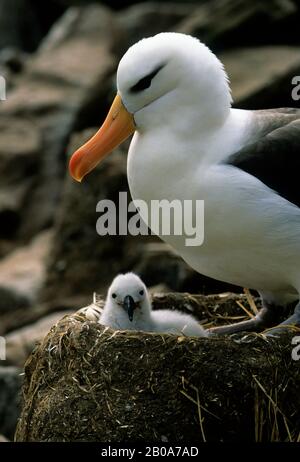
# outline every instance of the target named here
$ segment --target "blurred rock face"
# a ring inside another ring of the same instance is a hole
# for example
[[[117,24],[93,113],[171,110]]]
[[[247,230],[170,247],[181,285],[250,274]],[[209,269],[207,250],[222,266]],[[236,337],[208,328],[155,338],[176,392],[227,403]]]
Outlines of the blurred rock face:
[[[163,286],[167,290],[207,293],[240,290],[196,274],[164,244],[154,237],[98,236],[96,232],[96,203],[102,199],[117,200],[119,191],[128,191],[126,175],[126,145],[118,149],[81,184],[74,183],[67,172],[68,156],[93,133],[101,123],[115,94],[115,73],[119,59],[129,46],[140,39],[164,31],[179,31],[197,36],[215,51],[223,62],[230,77],[236,107],[253,109],[297,105],[291,98],[291,77],[300,74],[299,30],[300,10],[298,2],[291,0],[260,2],[241,0],[138,2],[121,2],[78,0],[49,0],[46,4],[37,0],[0,0],[0,72],[7,80],[7,100],[0,103],[0,335],[8,334],[8,363],[21,366],[30,350],[60,316],[91,301],[93,290],[104,294],[113,277],[119,272],[133,270],[140,274],[148,286]],[[5,416],[18,414],[17,400],[1,404]],[[11,439],[13,423],[0,424],[0,432]],[[18,387],[12,387],[14,398]]]
[[[47,9],[37,0],[0,0],[0,49],[7,47],[15,47],[25,51],[31,52],[36,49],[43,37],[48,31],[50,27],[63,12],[66,7],[55,0],[50,0],[47,4]]]
[[[10,439],[13,439],[15,428],[20,410],[20,394],[22,379],[20,375],[21,369],[14,367],[6,367],[0,366],[0,433]]]
[[[48,301],[72,296],[72,294],[85,294],[89,303],[93,291],[104,293],[111,280],[111,275],[123,271],[128,271],[141,256],[138,239],[130,236],[99,236],[96,231],[96,221],[99,216],[96,212],[96,204],[103,199],[108,199],[118,203],[119,191],[129,192],[126,173],[126,156],[124,150],[118,150],[113,154],[81,183],[77,183],[66,175],[62,199],[57,210],[57,218],[54,237],[55,245],[49,263],[47,280],[41,295],[43,299]],[[96,130],[88,130],[72,139],[69,153],[73,152],[75,148],[84,143]]]
[[[1,178],[0,195],[0,218],[2,225],[0,231],[0,237],[7,238],[15,236],[21,221],[22,210],[25,204],[26,199],[32,188],[39,169],[39,155],[42,149],[41,134],[35,124],[20,117],[9,115],[4,111],[0,113],[0,128],[1,132],[0,147],[0,174]]]
[[[52,233],[49,231],[44,231],[37,235],[29,245],[18,248],[0,261],[0,291],[6,292],[6,297],[0,298],[0,313],[11,310],[13,303],[16,297],[23,301],[22,306],[26,307],[36,302],[39,292],[45,282],[45,275],[46,260],[50,253],[52,241]]]
[[[28,2],[25,0],[0,0],[0,48],[3,48],[7,46],[15,46],[22,49],[32,49],[36,47],[41,37],[41,31],[35,13],[32,9],[28,9]]]
[[[1,108],[0,119],[4,116],[8,126],[15,126],[14,117],[19,117],[20,123],[28,118],[34,126],[35,134],[27,135],[32,146],[27,158],[34,153],[40,162],[34,161],[35,173],[35,183],[31,189],[30,198],[27,191],[26,204],[22,201],[19,205],[19,228],[20,236],[30,238],[37,232],[52,224],[55,216],[57,202],[60,198],[65,170],[65,160],[64,153],[67,142],[80,110],[102,82],[112,71],[116,62],[110,51],[113,34],[113,19],[109,11],[99,6],[84,9],[76,8],[69,10],[52,29],[36,54],[28,63],[25,70],[10,93],[9,98]],[[14,143],[21,145],[26,142],[20,129],[14,136]],[[28,181],[28,175],[20,171],[24,183]],[[14,173],[22,164],[14,162]],[[35,138],[43,140],[38,147]],[[22,182],[18,181],[18,186],[21,187]],[[21,212],[26,207],[25,214]]]

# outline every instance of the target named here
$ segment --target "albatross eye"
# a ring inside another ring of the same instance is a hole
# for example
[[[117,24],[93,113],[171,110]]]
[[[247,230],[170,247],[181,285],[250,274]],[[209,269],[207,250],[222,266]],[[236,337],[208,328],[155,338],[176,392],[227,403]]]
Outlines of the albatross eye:
[[[137,93],[146,89],[150,87],[153,79],[164,66],[165,65],[161,65],[152,72],[146,76],[142,78],[134,85],[130,88],[130,92],[135,93]]]
[[[117,296],[117,294],[116,293],[112,293],[112,298],[114,298],[114,300]]]
[[[144,295],[144,290],[140,290],[139,293],[141,296]]]

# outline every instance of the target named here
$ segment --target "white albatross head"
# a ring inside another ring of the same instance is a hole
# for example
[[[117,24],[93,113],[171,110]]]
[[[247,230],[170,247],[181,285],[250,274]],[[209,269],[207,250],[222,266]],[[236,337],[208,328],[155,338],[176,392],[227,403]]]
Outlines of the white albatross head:
[[[214,54],[202,43],[197,39],[188,35],[170,32],[158,34],[152,37],[141,40],[128,49],[119,64],[117,74],[117,86],[118,92],[106,119],[98,132],[87,143],[74,153],[70,161],[70,172],[73,178],[79,181],[88,173],[110,152],[132,134],[135,130],[143,132],[157,127],[175,125],[175,129],[183,132],[192,121],[198,123],[200,127],[221,125],[229,114],[231,103],[231,95],[227,75],[222,64]]]
[[[120,309],[125,311],[128,315],[129,320],[132,321],[136,311],[142,311],[143,315],[149,317],[151,306],[146,286],[136,274],[132,273],[127,273],[125,274],[121,274],[115,277],[108,291],[106,305],[118,312]]]
[[[117,88],[126,109],[133,114],[137,129],[141,128],[145,130],[150,129],[154,126],[168,123],[168,119],[174,114],[180,119],[182,107],[188,107],[189,111],[195,105],[200,121],[202,112],[208,118],[216,108],[220,112],[227,111],[231,102],[231,96],[227,77],[222,64],[214,54],[210,51],[208,47],[192,36],[179,33],[161,33],[152,37],[141,40],[132,46],[125,54],[119,64],[117,74]]]

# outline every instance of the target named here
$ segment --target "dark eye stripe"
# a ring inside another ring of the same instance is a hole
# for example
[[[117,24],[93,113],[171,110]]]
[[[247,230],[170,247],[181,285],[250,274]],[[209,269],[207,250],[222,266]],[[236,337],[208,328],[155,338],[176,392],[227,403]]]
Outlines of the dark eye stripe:
[[[130,90],[132,93],[136,93],[146,89],[150,87],[152,80],[164,66],[165,65],[161,65],[152,72],[138,81],[135,85],[130,88]]]

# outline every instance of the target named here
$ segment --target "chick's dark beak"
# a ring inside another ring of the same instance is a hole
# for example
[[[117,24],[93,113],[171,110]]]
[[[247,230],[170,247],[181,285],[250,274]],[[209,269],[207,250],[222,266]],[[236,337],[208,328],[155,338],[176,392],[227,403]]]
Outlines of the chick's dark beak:
[[[133,297],[129,295],[128,295],[124,298],[123,305],[123,306],[125,310],[128,314],[129,319],[132,323],[133,317],[133,315],[135,307],[135,303]]]

